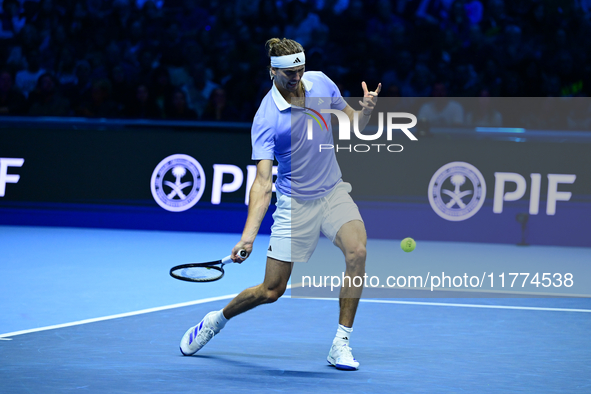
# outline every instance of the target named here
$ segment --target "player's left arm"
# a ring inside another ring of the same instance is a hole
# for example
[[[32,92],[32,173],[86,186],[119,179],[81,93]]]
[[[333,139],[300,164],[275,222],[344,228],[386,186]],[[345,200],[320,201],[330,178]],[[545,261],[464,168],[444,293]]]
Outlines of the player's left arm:
[[[369,121],[371,114],[377,103],[378,96],[381,90],[381,83],[379,83],[375,91],[369,91],[365,82],[362,82],[362,86],[364,94],[363,101],[358,101],[362,108],[359,115],[359,131],[363,131]],[[347,114],[352,124],[354,120],[354,115],[356,111],[348,104],[343,110]]]

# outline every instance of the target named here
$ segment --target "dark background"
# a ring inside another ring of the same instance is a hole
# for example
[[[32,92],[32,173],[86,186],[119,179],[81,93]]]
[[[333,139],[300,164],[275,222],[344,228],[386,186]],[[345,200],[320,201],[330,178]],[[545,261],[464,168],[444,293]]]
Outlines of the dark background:
[[[462,97],[588,97],[590,92],[591,8],[587,1],[571,0],[237,0],[230,1],[175,0],[3,0],[0,16],[0,65],[3,77],[0,87],[0,114],[13,115],[182,120],[251,121],[259,103],[270,87],[264,43],[271,37],[286,37],[301,42],[307,53],[307,70],[321,70],[337,83],[344,97],[361,95],[361,81],[366,80],[371,90],[382,82],[382,97],[418,97],[439,96]]]

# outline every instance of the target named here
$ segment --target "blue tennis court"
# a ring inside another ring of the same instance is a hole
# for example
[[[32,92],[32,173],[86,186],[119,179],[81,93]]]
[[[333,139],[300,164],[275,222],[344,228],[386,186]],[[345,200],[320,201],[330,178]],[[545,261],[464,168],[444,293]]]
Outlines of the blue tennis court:
[[[266,236],[258,237],[255,251],[246,264],[227,267],[224,280],[208,284],[183,283],[168,277],[168,269],[175,263],[194,260],[197,250],[205,258],[219,258],[219,251],[229,249],[237,235],[223,234],[1,226],[0,231],[4,255],[0,278],[0,384],[2,393],[60,393],[74,391],[105,393],[177,393],[202,391],[205,386],[209,392],[450,392],[512,392],[579,393],[591,391],[591,345],[587,339],[591,324],[591,301],[587,298],[533,298],[365,299],[360,305],[351,344],[361,370],[349,373],[332,369],[325,361],[336,326],[338,307],[335,299],[304,299],[285,296],[273,305],[263,306],[233,319],[217,337],[195,356],[183,357],[177,348],[183,332],[211,310],[222,308],[235,293],[262,280]],[[560,256],[583,262],[590,250],[572,247],[572,256]],[[318,256],[336,252],[324,238],[317,249]],[[432,259],[446,244],[424,243]],[[495,253],[495,245],[477,245],[483,255]],[[368,250],[381,248],[384,241],[369,241]]]

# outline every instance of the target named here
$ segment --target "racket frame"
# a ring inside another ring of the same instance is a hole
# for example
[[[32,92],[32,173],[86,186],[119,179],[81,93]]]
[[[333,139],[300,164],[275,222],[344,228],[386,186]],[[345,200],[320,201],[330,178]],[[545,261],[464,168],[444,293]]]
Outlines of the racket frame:
[[[219,280],[225,275],[224,265],[235,262],[231,259],[231,255],[230,255],[220,260],[208,262],[200,263],[190,263],[178,265],[171,268],[169,272],[170,276],[176,279],[191,282],[211,282]],[[186,277],[174,274],[174,271],[186,268],[195,268],[195,267],[215,269],[221,272],[221,276],[211,279],[199,279]],[[245,250],[240,250],[237,254],[244,259],[249,256]]]
[[[170,269],[170,274],[173,278],[185,281],[192,282],[211,282],[216,281],[220,279],[224,276],[225,272],[221,261],[214,261],[216,262],[202,263],[191,263],[179,265],[174,267]],[[212,279],[205,279],[191,278],[183,276],[177,275],[173,272],[175,271],[187,268],[207,268],[217,270],[221,272],[221,275]]]

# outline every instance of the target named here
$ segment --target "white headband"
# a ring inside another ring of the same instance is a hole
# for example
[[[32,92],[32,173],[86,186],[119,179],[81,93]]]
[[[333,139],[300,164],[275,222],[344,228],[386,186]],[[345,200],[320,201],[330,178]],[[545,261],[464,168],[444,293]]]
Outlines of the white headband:
[[[289,68],[299,66],[305,64],[305,55],[303,51],[299,53],[282,56],[271,56],[271,67],[280,68]]]

